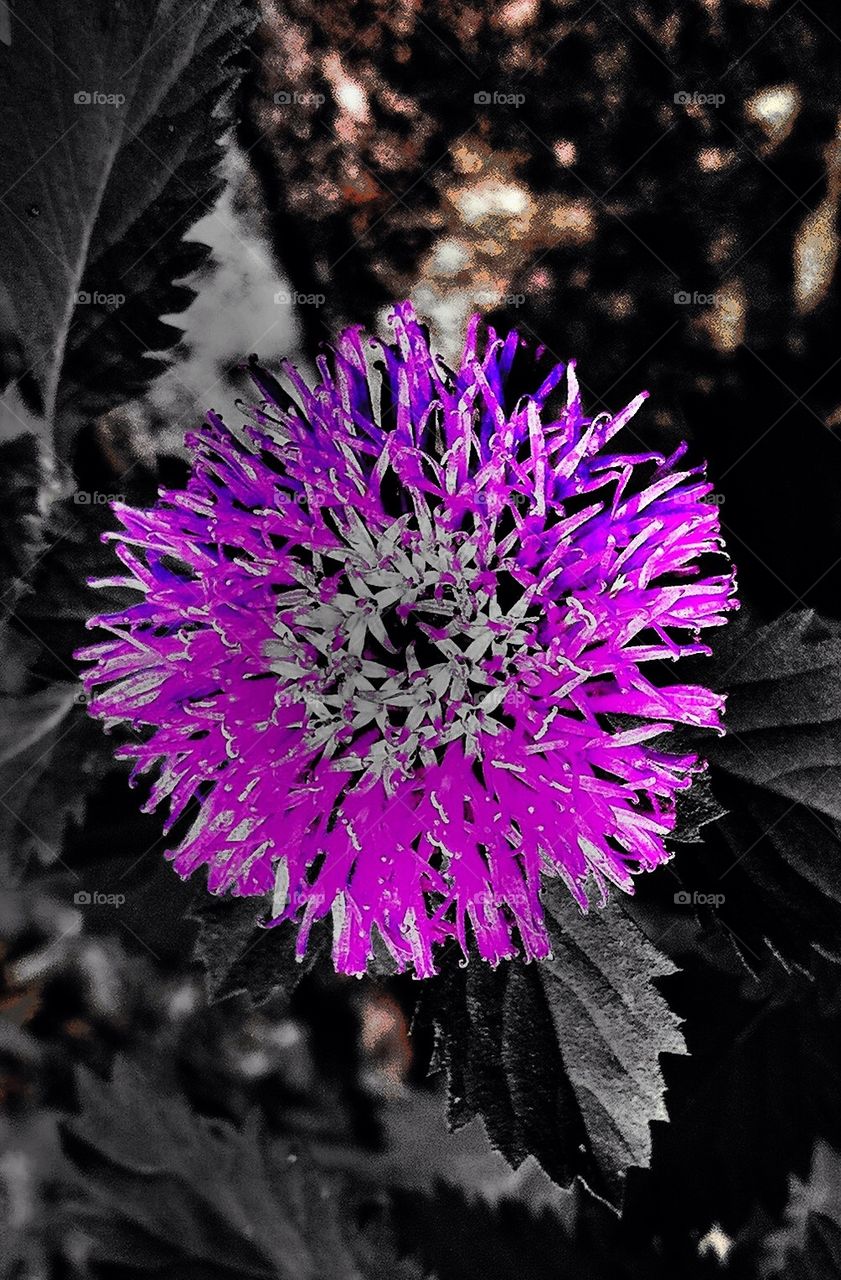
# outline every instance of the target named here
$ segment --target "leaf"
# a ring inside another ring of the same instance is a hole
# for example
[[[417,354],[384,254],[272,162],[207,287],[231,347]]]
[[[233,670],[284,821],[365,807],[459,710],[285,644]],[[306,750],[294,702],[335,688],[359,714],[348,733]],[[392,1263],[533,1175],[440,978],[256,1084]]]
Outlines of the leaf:
[[[254,1119],[241,1131],[194,1114],[182,1098],[164,1092],[125,1058],[117,1058],[109,1084],[85,1072],[80,1079],[81,1114],[67,1124],[69,1153],[77,1165],[74,1202],[68,1212],[92,1241],[94,1261],[142,1272],[162,1272],[175,1280],[324,1280],[377,1280],[388,1272],[384,1257],[374,1257],[370,1269],[360,1270],[359,1259],[367,1251],[344,1218],[337,1194],[300,1156],[269,1142]]]
[[[674,1280],[675,1271],[649,1249],[632,1247],[620,1234],[620,1219],[610,1207],[592,1195],[577,1182],[564,1219],[546,1209],[538,1215],[519,1202],[504,1199],[491,1204],[478,1197],[470,1198],[454,1186],[440,1185],[433,1194],[398,1193],[393,1196],[395,1233],[401,1249],[413,1255],[440,1280],[574,1280],[670,1280]],[[697,1273],[690,1262],[685,1262],[680,1273],[686,1280]]]
[[[681,843],[701,843],[704,839],[702,828],[727,816],[727,811],[720,803],[713,792],[708,773],[703,773],[693,781],[692,786],[686,791],[678,794],[676,809],[675,827],[669,838],[670,842]]]
[[[15,309],[10,296],[4,285],[0,281],[0,394],[5,392],[11,380],[20,376],[24,371],[24,362]]]
[[[714,794],[730,812],[704,831],[704,845],[676,858],[682,884],[716,900],[714,913],[756,972],[756,977],[734,980],[680,957],[684,972],[669,992],[675,1007],[686,1016],[685,1033],[692,1056],[668,1071],[670,1125],[656,1127],[651,1175],[628,1187],[627,1208],[650,1230],[673,1241],[718,1222],[727,1232],[737,1231],[758,1201],[766,1211],[778,1210],[788,1174],[803,1168],[815,1140],[821,1135],[841,1147],[834,1100],[841,1071],[837,1001],[831,998],[838,989],[838,939],[841,926],[841,833],[837,795],[841,746],[841,624],[806,610],[793,611],[767,624],[744,611],[717,637],[705,680],[728,694],[725,738],[694,744],[708,757]]]
[[[0,695],[0,849],[12,855],[15,879],[32,858],[45,864],[60,860],[66,823],[72,818],[80,821],[83,811],[86,788],[81,779],[99,750],[99,741],[85,713],[78,685],[59,681],[40,691],[19,696]]]
[[[672,965],[659,954],[617,903],[586,917],[567,899],[551,906],[553,959],[538,967],[569,1079],[572,1083],[599,1166],[610,1173],[629,1163],[645,1163],[650,1152],[649,1121],[666,1115],[662,1099],[663,1083],[657,1066],[660,1052],[685,1053],[678,1022],[652,981],[675,971]]]
[[[790,1197],[783,1226],[769,1235],[766,1241],[761,1273],[766,1279],[783,1275],[788,1280],[834,1280],[841,1272],[841,1157],[822,1140],[815,1147],[810,1174],[804,1183],[792,1177]]]
[[[31,748],[43,748],[44,744],[60,726],[79,697],[76,687],[68,684],[63,686],[55,685],[41,692],[22,697],[7,697],[0,704],[4,711],[0,720],[0,767],[21,754],[28,754]]]
[[[676,1247],[692,1233],[705,1233],[715,1222],[731,1236],[738,1232],[757,1205],[774,1215],[782,1209],[789,1174],[805,1170],[816,1138],[822,1137],[841,1149],[841,1123],[836,1102],[841,1065],[838,993],[841,973],[838,962],[825,957],[823,974],[787,971],[776,957],[754,979],[734,978],[705,966],[692,966],[670,981],[669,994],[674,1007],[686,1017],[684,1028],[690,1056],[671,1059],[666,1069],[670,1124],[655,1126],[651,1168],[629,1177],[624,1210],[637,1231],[660,1235],[666,1249]]]
[[[83,598],[84,588],[78,588],[69,567],[70,587],[66,594],[44,590],[44,578],[60,555],[60,539],[51,527],[41,538],[46,544],[37,556],[23,545],[17,551],[21,572],[8,585],[8,598],[18,606],[3,627],[0,645],[3,661],[3,687],[0,691],[0,852],[12,862],[6,873],[17,879],[32,861],[45,864],[60,861],[68,821],[81,822],[90,788],[110,765],[111,746],[86,714],[86,700],[68,650],[63,654],[56,652],[57,628],[66,600]],[[74,638],[84,636],[84,624],[80,615]],[[76,568],[83,568],[83,557],[76,557]]]
[[[56,1176],[60,1163],[59,1137],[55,1114],[43,1111],[14,1119],[0,1114],[0,1258],[0,1276],[7,1277],[35,1278],[51,1274],[69,1231],[65,1223],[63,1231],[56,1219],[53,1204]]]
[[[158,317],[184,309],[194,294],[173,283],[193,271],[205,255],[204,247],[181,242],[186,229],[208,209],[220,187],[214,172],[219,152],[216,144],[227,123],[227,102],[239,73],[236,63],[255,17],[253,7],[234,0],[139,0],[135,3],[94,0],[69,20],[60,0],[45,0],[23,17],[12,11],[12,44],[0,44],[0,65],[6,89],[0,110],[7,192],[0,209],[4,248],[3,277],[17,316],[19,337],[33,372],[45,416],[50,420],[57,403],[72,421],[135,396],[164,365],[147,353],[171,347],[180,333]]]
[[[532,1152],[555,1181],[566,1185],[579,1173],[596,1191],[618,1199],[626,1167],[647,1164],[650,1152],[649,1121],[665,1117],[659,1054],[684,1052],[678,1021],[652,983],[675,970],[629,918],[618,900],[584,917],[562,888],[555,886],[543,895],[554,958],[539,964],[471,965],[464,969],[451,968],[428,985],[429,995],[421,997],[422,1017],[432,1017],[438,1030],[441,1059],[448,1072],[451,1123],[456,1127],[481,1114],[493,1144],[516,1166]]]
[[[27,433],[0,445],[0,509],[3,513],[3,537],[0,543],[0,616],[4,617],[12,612],[21,594],[28,589],[27,579],[43,545],[43,514],[41,508],[42,471],[37,438],[31,433]]]
[[[706,753],[709,759],[726,772],[792,801],[804,803],[833,820],[841,819],[841,623],[821,618],[811,610],[799,610],[760,627],[747,615],[727,630],[715,651],[715,682],[728,691],[725,737],[711,744]]]
[[[112,550],[102,543],[101,535],[117,523],[105,504],[80,504],[67,500],[53,505],[44,535],[46,548],[29,573],[30,590],[20,602],[13,619],[13,624],[23,639],[37,642],[41,651],[32,668],[45,679],[65,680],[80,676],[80,668],[73,656],[75,650],[90,640],[86,622],[93,615],[119,609],[134,601],[135,593],[119,587],[93,588],[87,580],[113,577],[115,561]],[[126,495],[133,498],[136,489]]]
[[[701,892],[723,894],[723,919],[755,952],[761,949],[763,935],[792,962],[807,963],[814,944],[835,948],[841,925],[841,623],[806,610],[795,611],[762,625],[745,610],[717,639],[707,681],[728,694],[725,737],[692,744],[710,760],[713,792],[730,812],[713,826],[705,828],[705,849],[677,861],[680,872],[694,878]]]
[[[114,767],[112,743],[89,717],[73,651],[87,640],[86,620],[95,611],[121,607],[131,594],[116,588],[94,590],[85,579],[113,574],[113,558],[98,536],[114,521],[105,506],[56,503],[32,546],[24,541],[31,527],[35,480],[22,469],[20,488],[12,490],[22,509],[19,540],[9,539],[10,553],[20,570],[7,578],[7,603],[11,610],[0,633],[4,677],[0,689],[0,850],[13,858],[16,876],[32,860],[50,864],[61,859],[68,820],[81,821],[89,795],[107,771]],[[34,467],[31,450],[27,447],[30,470]]]
[[[416,1193],[397,1195],[395,1216],[399,1243],[402,1250],[415,1255],[438,1280],[525,1280],[563,1280],[583,1274],[572,1269],[575,1254],[564,1234],[562,1223],[547,1212],[537,1218],[523,1205],[512,1201],[503,1201],[493,1207],[480,1199],[469,1201],[460,1190],[447,1185],[433,1195]]]
[[[189,914],[200,925],[194,954],[205,969],[208,992],[212,1001],[246,991],[257,1006],[278,992],[290,996],[300,980],[329,949],[330,933],[324,922],[318,922],[313,929],[305,958],[298,962],[295,955],[296,931],[290,926],[266,929],[257,924],[258,916],[269,907],[258,898],[217,897],[202,889]]]

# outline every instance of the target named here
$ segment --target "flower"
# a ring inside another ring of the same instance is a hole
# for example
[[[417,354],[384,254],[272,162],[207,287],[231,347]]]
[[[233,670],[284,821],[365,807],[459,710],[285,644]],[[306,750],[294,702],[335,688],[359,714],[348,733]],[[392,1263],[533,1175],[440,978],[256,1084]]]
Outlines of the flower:
[[[540,893],[543,880],[560,876],[584,910],[594,887],[604,904],[608,882],[632,893],[632,875],[667,861],[677,795],[703,766],[694,755],[668,754],[652,741],[677,724],[720,729],[723,698],[700,686],[665,683],[663,662],[709,652],[699,635],[735,606],[733,573],[702,574],[700,560],[723,551],[718,515],[702,468],[678,469],[685,445],[671,455],[606,451],[646,398],[643,392],[616,415],[585,416],[573,364],[556,366],[533,392],[515,401],[506,391],[514,361],[534,361],[518,334],[480,336],[478,316],[470,322],[458,370],[442,368],[408,302],[392,314],[395,341],[385,344],[352,327],[341,334],[314,390],[286,363],[278,380],[251,362],[262,400],[245,429],[229,428],[214,411],[187,442],[194,460],[186,491],[164,491],[151,511],[113,504],[123,530],[110,535],[128,574],[107,581],[139,590],[138,603],[90,622],[112,637],[81,651],[91,714],[136,730],[118,754],[135,760],[132,779],[156,770],[147,811],[169,799],[167,832],[196,798],[199,813],[171,857],[182,878],[206,864],[210,892],[273,896],[268,925],[299,919],[298,954],[303,956],[313,921],[332,913],[335,967],[350,974],[366,970],[377,931],[399,967],[432,975],[437,944],[452,938],[469,954],[468,922],[480,956],[494,964],[521,951],[530,959],[550,954]]]

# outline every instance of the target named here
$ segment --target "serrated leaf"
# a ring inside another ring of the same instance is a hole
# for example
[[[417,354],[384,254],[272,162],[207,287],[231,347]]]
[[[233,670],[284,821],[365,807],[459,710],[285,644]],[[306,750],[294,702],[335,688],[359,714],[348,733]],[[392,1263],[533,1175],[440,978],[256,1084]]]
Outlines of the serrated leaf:
[[[57,1222],[53,1207],[55,1179],[60,1163],[59,1137],[56,1116],[47,1110],[14,1119],[0,1114],[0,1254],[0,1277],[20,1277],[24,1280],[49,1275],[62,1246],[62,1230]]]
[[[6,391],[10,381],[23,373],[25,366],[16,313],[11,297],[4,285],[0,281],[0,394]],[[0,438],[3,438],[2,423],[0,418]]]
[[[448,970],[430,985],[422,1004],[438,1027],[440,1052],[449,1074],[451,1121],[457,1125],[481,1114],[493,1143],[516,1166],[531,1152],[555,1181],[567,1185],[579,1174],[596,1190],[618,1200],[626,1167],[647,1164],[650,1152],[649,1121],[665,1117],[659,1054],[685,1052],[678,1021],[652,982],[675,971],[627,915],[619,901],[585,915],[555,885],[543,896],[554,959],[533,965],[503,964],[495,971],[480,963]]]
[[[552,901],[550,931],[554,958],[538,967],[566,1070],[573,1087],[598,1164],[610,1180],[613,1170],[647,1162],[650,1152],[650,1120],[666,1118],[658,1060],[660,1053],[685,1053],[677,1018],[652,983],[676,970],[653,946],[616,901],[584,917],[571,900]]]
[[[44,518],[41,506],[41,495],[43,480],[39,444],[35,434],[28,433],[0,444],[0,510],[3,514],[3,537],[0,543],[0,619],[13,611],[21,594],[28,589],[27,579],[42,547]]]
[[[65,825],[71,818],[80,819],[84,808],[85,787],[79,784],[87,760],[96,753],[97,743],[80,700],[79,687],[69,682],[57,682],[37,692],[17,696],[0,695],[0,848],[11,857],[12,866],[7,873],[17,878],[32,858],[47,864],[60,858]]]
[[[288,926],[265,930],[257,923],[261,908],[259,899],[214,896],[202,890],[197,897],[190,914],[199,927],[195,948],[195,957],[204,967],[209,997],[214,1001],[235,993],[246,992],[257,1006],[278,992],[289,996],[302,978],[329,948],[329,933],[322,921],[314,927],[305,957],[299,962],[295,955],[296,931]]]
[[[674,1271],[650,1250],[631,1246],[619,1236],[619,1218],[610,1208],[577,1183],[564,1219],[546,1209],[538,1215],[520,1203],[503,1199],[491,1204],[445,1184],[430,1195],[398,1193],[394,1197],[394,1229],[401,1248],[414,1256],[440,1280],[586,1280],[674,1280]],[[680,1272],[686,1280],[696,1271],[689,1263]]]
[[[770,1213],[782,1209],[786,1181],[792,1170],[804,1170],[818,1136],[841,1147],[841,1123],[835,1103],[839,1074],[838,962],[825,956],[821,973],[788,972],[778,959],[771,959],[755,980],[735,979],[703,967],[685,971],[670,984],[670,997],[686,1017],[685,1034],[691,1057],[671,1060],[667,1069],[670,1124],[655,1126],[651,1169],[630,1179],[624,1209],[640,1230],[654,1232],[674,1244],[693,1232],[704,1232],[715,1222],[732,1237],[741,1228],[758,1202]],[[835,993],[835,1008],[826,998]]]
[[[791,801],[802,802],[833,820],[841,819],[841,624],[821,618],[811,610],[798,610],[759,628],[748,616],[738,619],[717,642],[715,653],[715,683],[727,691],[726,736],[710,742],[706,754],[715,765],[738,778],[771,791]]]
[[[523,1205],[512,1201],[502,1201],[493,1206],[479,1199],[468,1200],[460,1190],[447,1185],[435,1195],[395,1195],[395,1218],[399,1243],[403,1250],[412,1254],[439,1280],[535,1280],[571,1280],[576,1273],[570,1268],[576,1254],[565,1237],[562,1223],[547,1212],[537,1218]]]
[[[704,839],[702,828],[727,816],[727,810],[720,802],[713,792],[708,773],[705,772],[695,779],[691,787],[678,795],[676,806],[675,828],[670,834],[668,841],[680,844],[689,843],[701,843]]]
[[[761,1274],[766,1280],[783,1275],[788,1280],[835,1280],[841,1271],[841,1157],[822,1140],[815,1147],[809,1178],[804,1182],[792,1177],[790,1199],[786,1208],[783,1226],[769,1235],[765,1243]]]
[[[162,365],[148,354],[173,346],[180,332],[160,322],[160,315],[184,309],[193,294],[173,284],[197,266],[202,249],[180,242],[185,230],[207,210],[219,188],[214,174],[216,142],[228,122],[220,107],[240,73],[236,63],[255,16],[252,6],[233,0],[139,0],[135,3],[95,0],[68,19],[60,0],[47,0],[22,16],[13,11],[11,45],[0,44],[0,70],[6,87],[0,112],[7,194],[0,207],[4,247],[3,277],[16,311],[20,339],[37,384],[45,416],[50,420],[57,402],[73,421],[137,394]]]
[[[101,542],[102,534],[115,526],[115,520],[106,504],[81,504],[66,500],[53,505],[44,535],[46,547],[29,573],[28,584],[30,589],[21,600],[12,621],[22,638],[38,643],[42,648],[36,666],[41,677],[57,680],[72,679],[80,670],[73,656],[74,651],[88,640],[87,621],[95,613],[118,609],[133,601],[133,592],[117,587],[93,588],[87,580],[114,576],[114,554]]]
[[[81,821],[90,791],[113,764],[111,743],[87,715],[81,682],[75,681],[77,666],[71,654],[86,639],[86,620],[97,606],[119,607],[130,595],[113,587],[97,593],[85,579],[110,574],[114,568],[99,535],[113,520],[104,505],[78,506],[68,501],[55,505],[33,548],[22,541],[12,553],[20,569],[7,583],[7,613],[0,632],[3,672],[0,696],[0,849],[13,860],[9,873],[17,877],[32,859],[47,865],[61,859],[68,820]],[[36,501],[34,477],[27,486],[25,469],[21,474],[29,499],[20,498],[26,513]]]
[[[707,669],[707,681],[727,694],[726,736],[692,744],[709,758],[714,794],[730,811],[710,830],[705,851],[679,860],[678,870],[692,874],[701,892],[726,895],[723,914],[728,924],[755,952],[761,950],[763,934],[790,960],[804,961],[813,943],[834,947],[841,923],[841,623],[807,610],[795,611],[762,625],[745,610],[715,640],[713,662]]]
[[[129,1267],[136,1273],[162,1272],[175,1280],[262,1280],[324,1280],[378,1280],[386,1260],[375,1256],[370,1270],[361,1268],[350,1224],[344,1221],[335,1192],[300,1158],[266,1137],[254,1119],[242,1130],[195,1115],[182,1098],[166,1093],[127,1059],[117,1058],[109,1084],[84,1072],[80,1081],[81,1114],[68,1123],[69,1151],[79,1164],[71,1216],[92,1242],[97,1263]]]

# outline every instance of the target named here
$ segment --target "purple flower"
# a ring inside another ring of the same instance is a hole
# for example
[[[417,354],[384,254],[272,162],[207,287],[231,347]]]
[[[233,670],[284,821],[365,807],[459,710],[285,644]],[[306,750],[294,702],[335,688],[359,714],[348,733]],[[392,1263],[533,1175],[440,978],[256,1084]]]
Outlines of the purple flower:
[[[453,937],[468,954],[468,925],[485,960],[549,954],[540,882],[559,875],[584,910],[594,887],[604,904],[608,882],[632,893],[632,874],[666,862],[676,796],[702,767],[695,756],[669,754],[653,741],[676,724],[720,729],[723,698],[700,686],[665,683],[665,661],[710,652],[698,637],[735,606],[733,573],[702,574],[699,558],[722,553],[719,517],[701,468],[679,470],[682,454],[606,451],[646,398],[643,392],[617,415],[584,415],[573,364],[556,366],[537,389],[515,402],[505,385],[526,344],[514,333],[481,341],[474,316],[457,372],[443,369],[408,303],[394,311],[395,344],[382,344],[353,327],[342,333],[314,391],[286,364],[279,381],[252,365],[262,402],[246,429],[230,429],[214,412],[188,443],[194,463],[186,492],[164,491],[152,511],[114,505],[124,531],[112,535],[128,576],[107,580],[139,590],[139,603],[91,622],[113,636],[82,651],[92,714],[137,731],[118,754],[136,759],[132,779],[156,770],[147,811],[169,799],[167,831],[196,797],[199,814],[171,857],[180,876],[206,864],[210,892],[273,896],[268,924],[299,918],[298,952],[303,955],[313,921],[333,913],[335,965],[342,972],[364,972],[377,930],[399,966],[432,975],[436,945]]]

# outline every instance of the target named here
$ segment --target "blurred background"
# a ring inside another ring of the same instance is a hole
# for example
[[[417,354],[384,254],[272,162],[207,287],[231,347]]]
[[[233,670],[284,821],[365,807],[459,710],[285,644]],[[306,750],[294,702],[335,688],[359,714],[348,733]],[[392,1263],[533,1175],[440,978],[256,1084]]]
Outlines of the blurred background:
[[[194,353],[166,384],[166,419],[191,420],[196,400],[249,347],[265,357],[293,348],[310,358],[345,323],[380,326],[391,301],[411,296],[449,360],[457,359],[466,318],[477,309],[500,331],[515,327],[559,358],[575,357],[592,412],[623,405],[643,386],[653,393],[641,430],[661,444],[695,439],[722,486],[734,558],[773,609],[785,585],[834,611],[839,597],[837,571],[812,586],[834,558],[825,543],[836,518],[841,395],[838,365],[837,226],[840,184],[837,20],[830,7],[765,2],[608,5],[522,2],[463,7],[441,4],[263,5],[242,120],[231,155],[231,188],[195,233],[212,244],[224,266],[185,318]],[[805,565],[798,545],[804,505],[820,507],[824,520]],[[810,497],[785,464],[795,446]]]

